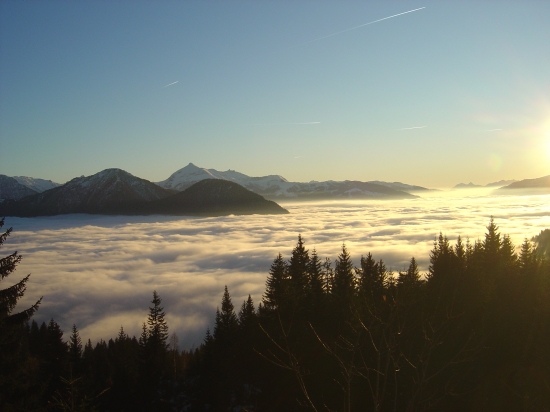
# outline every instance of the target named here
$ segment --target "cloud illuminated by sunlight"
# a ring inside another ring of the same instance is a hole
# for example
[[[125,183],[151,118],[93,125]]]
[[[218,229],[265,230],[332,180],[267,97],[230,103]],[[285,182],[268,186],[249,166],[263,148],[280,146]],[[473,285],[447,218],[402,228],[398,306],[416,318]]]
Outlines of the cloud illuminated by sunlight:
[[[550,226],[550,204],[548,196],[515,197],[511,196],[492,197],[485,190],[434,192],[433,197],[391,201],[344,201],[282,204],[292,213],[280,216],[231,216],[211,218],[195,218],[156,216],[119,217],[78,215],[37,218],[6,218],[6,225],[14,229],[3,251],[18,250],[24,257],[15,275],[31,273],[27,290],[17,308],[27,307],[43,295],[44,300],[34,319],[40,322],[54,318],[66,333],[76,324],[84,340],[115,337],[121,325],[131,335],[139,336],[141,323],[146,319],[153,291],[157,290],[163,301],[170,329],[178,334],[183,347],[199,346],[207,327],[212,327],[216,308],[220,304],[224,285],[228,285],[236,309],[250,293],[256,305],[260,303],[270,265],[279,252],[288,259],[300,233],[309,251],[316,249],[320,257],[336,258],[344,241],[356,267],[361,256],[371,252],[376,259],[383,259],[394,272],[405,269],[411,257],[415,256],[422,272],[426,272],[429,264],[429,253],[439,232],[446,234],[453,243],[458,235],[474,240],[483,237],[489,217],[493,215],[502,232],[509,234],[516,245]]]

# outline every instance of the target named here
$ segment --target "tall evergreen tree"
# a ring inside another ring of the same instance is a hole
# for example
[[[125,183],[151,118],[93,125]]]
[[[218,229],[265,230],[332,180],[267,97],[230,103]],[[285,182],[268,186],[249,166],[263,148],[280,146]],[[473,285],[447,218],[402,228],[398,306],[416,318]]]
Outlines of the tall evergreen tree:
[[[280,252],[273,262],[266,282],[266,290],[263,296],[263,305],[266,310],[273,310],[277,308],[287,299],[288,285],[288,276],[287,265]]]
[[[18,391],[22,379],[25,380],[23,371],[28,359],[27,349],[23,343],[25,335],[25,324],[37,309],[40,303],[41,299],[29,308],[17,313],[14,310],[20,298],[22,298],[26,289],[26,285],[30,275],[27,275],[17,283],[0,290],[0,410],[7,409],[9,404],[14,406],[25,401],[25,395]],[[16,251],[0,259],[0,282],[4,281],[8,276],[14,272],[22,257]],[[0,234],[0,248],[4,243],[12,230],[11,228]],[[5,225],[3,217],[0,221],[0,229]]]
[[[16,284],[4,289],[0,289],[0,334],[5,336],[9,331],[9,327],[15,325],[22,325],[29,320],[38,307],[42,298],[29,308],[18,313],[12,313],[18,301],[23,295],[26,289],[26,283],[31,275],[27,275]],[[5,257],[0,259],[0,281],[2,281],[16,270],[16,266],[20,263],[22,256],[16,251]],[[0,235],[0,248],[13,230],[10,228]],[[0,228],[4,227],[4,217],[0,221]]]
[[[75,371],[77,370],[82,357],[82,342],[77,328],[75,324],[73,324],[70,338],[69,339],[69,360],[72,364]]]
[[[420,275],[418,267],[416,261],[414,257],[412,257],[407,271],[399,273],[398,284],[406,288],[410,288],[415,287],[418,283],[420,279]]]
[[[248,295],[248,300],[244,301],[239,312],[238,318],[238,322],[241,329],[248,329],[256,323],[257,317],[253,301],[250,295]]]
[[[334,282],[333,290],[332,292],[339,305],[349,306],[352,302],[355,292],[355,278],[351,258],[344,244],[341,253],[338,257],[335,263]]]
[[[221,310],[217,311],[216,319],[213,336],[216,341],[221,342],[225,345],[229,344],[236,333],[238,329],[238,322],[227,286],[225,286],[222,301]]]
[[[304,303],[306,293],[306,289],[308,285],[308,271],[310,258],[309,257],[308,251],[305,247],[301,235],[298,235],[298,241],[292,252],[288,267],[288,273],[291,299],[294,309]]]
[[[326,301],[326,296],[323,277],[322,265],[315,249],[314,249],[308,264],[308,283],[307,305],[312,315],[318,317],[322,316],[323,309]]]
[[[165,317],[165,313],[163,307],[161,306],[162,300],[154,290],[152,302],[153,306],[149,308],[150,310],[147,322],[148,326],[147,339],[148,345],[153,346],[159,349],[166,349],[168,336],[168,326]]]

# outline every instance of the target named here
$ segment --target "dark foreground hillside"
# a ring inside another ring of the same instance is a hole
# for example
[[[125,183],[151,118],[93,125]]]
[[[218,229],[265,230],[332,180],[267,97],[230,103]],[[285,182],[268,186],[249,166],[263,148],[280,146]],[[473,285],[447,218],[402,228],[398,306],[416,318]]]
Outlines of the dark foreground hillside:
[[[300,236],[288,260],[278,254],[267,272],[266,289],[257,307],[251,297],[236,308],[226,287],[212,329],[206,332],[204,343],[193,351],[178,350],[176,334],[170,334],[160,297],[154,291],[148,315],[145,305],[143,331],[139,337],[129,337],[122,328],[108,341],[82,343],[77,327],[73,326],[68,343],[62,340],[62,333],[55,321],[40,325],[28,322],[37,305],[16,315],[15,305],[23,293],[28,276],[13,287],[0,290],[0,410],[161,411],[546,411],[550,404],[550,268],[547,230],[521,246],[518,254],[507,236],[502,236],[491,220],[483,241],[452,244],[441,234],[430,253],[429,273],[421,277],[413,257],[406,272],[390,273],[383,262],[367,253],[354,265],[345,247],[333,263],[308,250]],[[2,279],[11,274],[21,259],[16,252],[1,260]],[[5,241],[8,233],[0,237],[0,245]]]

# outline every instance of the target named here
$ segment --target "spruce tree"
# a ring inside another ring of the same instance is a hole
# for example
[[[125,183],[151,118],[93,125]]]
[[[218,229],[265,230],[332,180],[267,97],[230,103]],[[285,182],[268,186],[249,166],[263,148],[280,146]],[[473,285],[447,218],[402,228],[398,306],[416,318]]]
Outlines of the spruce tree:
[[[350,305],[355,292],[355,278],[351,258],[344,244],[341,253],[338,257],[335,263],[334,284],[333,293],[335,297],[341,304]]]
[[[239,312],[238,319],[239,326],[242,330],[246,330],[256,323],[257,317],[253,301],[250,295],[248,295],[248,300],[244,301]]]
[[[147,337],[147,341],[150,346],[155,346],[159,350],[166,349],[168,336],[168,326],[165,317],[165,313],[163,307],[161,306],[162,300],[154,290],[152,302],[153,306],[149,308],[150,311],[147,322],[148,326]]]
[[[266,310],[273,310],[280,307],[287,298],[288,284],[288,278],[287,265],[280,252],[273,262],[266,282],[266,290],[263,296],[263,305]]]
[[[216,319],[213,336],[216,341],[221,343],[224,346],[229,345],[236,333],[238,328],[238,322],[227,286],[225,286],[222,301],[221,310],[217,311]]]
[[[69,360],[73,365],[74,368],[77,369],[79,364],[82,357],[82,344],[77,327],[73,323],[71,335],[69,339]]]
[[[24,374],[25,365],[28,360],[28,351],[24,342],[26,337],[25,324],[37,309],[42,298],[29,308],[14,314],[14,309],[26,290],[26,285],[30,275],[27,275],[17,283],[0,290],[0,411],[12,407],[17,410],[19,404],[25,402],[26,396],[20,390],[25,381]],[[14,272],[22,257],[16,251],[0,259],[0,282],[4,281],[8,276]],[[2,246],[12,231],[11,227],[0,235],[0,247]],[[4,224],[3,217],[0,221],[0,229]]]
[[[288,267],[288,273],[290,289],[290,297],[294,309],[303,304],[305,297],[308,284],[308,278],[309,256],[308,251],[305,247],[301,235],[299,235],[297,244],[296,245],[292,252]]]
[[[408,268],[406,272],[400,272],[399,275],[398,284],[407,289],[415,287],[418,283],[420,279],[420,275],[416,261],[414,257],[412,257]]]
[[[325,293],[322,269],[322,265],[315,249],[314,249],[310,258],[307,269],[309,278],[308,291],[308,306],[313,313],[319,313],[325,302]]]
[[[38,307],[42,298],[29,308],[18,313],[12,313],[19,299],[23,296],[26,289],[26,284],[30,277],[30,273],[17,283],[4,289],[0,289],[0,335],[6,336],[9,332],[9,328],[12,326],[22,325],[29,320]],[[0,281],[2,281],[16,270],[16,266],[20,263],[22,256],[16,251],[5,257],[0,259]],[[0,248],[13,230],[10,228],[0,235]],[[4,217],[0,221],[0,228],[4,227]]]

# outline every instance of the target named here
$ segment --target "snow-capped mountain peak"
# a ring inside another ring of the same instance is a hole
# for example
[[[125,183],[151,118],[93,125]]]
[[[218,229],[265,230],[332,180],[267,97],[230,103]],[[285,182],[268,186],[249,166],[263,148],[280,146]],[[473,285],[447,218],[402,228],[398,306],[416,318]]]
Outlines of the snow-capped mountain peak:
[[[269,199],[295,199],[299,198],[306,199],[343,197],[347,198],[354,197],[415,197],[403,191],[404,190],[368,182],[357,182],[353,181],[337,182],[333,181],[319,182],[312,181],[308,183],[290,182],[278,175],[271,175],[259,177],[251,177],[231,169],[223,172],[212,169],[201,168],[190,162],[188,165],[172,174],[167,180],[156,183],[163,188],[182,191],[199,181],[206,179],[222,179],[237,183],[244,187]]]

